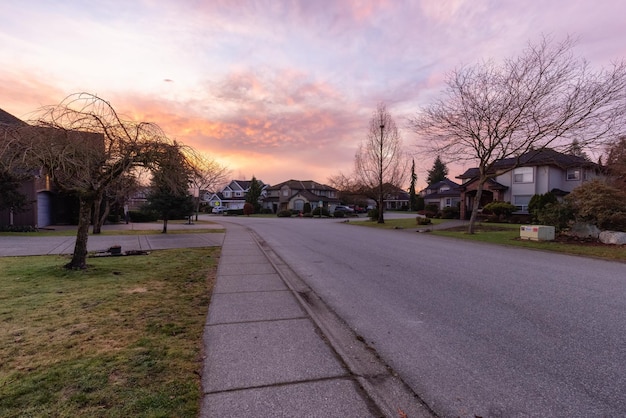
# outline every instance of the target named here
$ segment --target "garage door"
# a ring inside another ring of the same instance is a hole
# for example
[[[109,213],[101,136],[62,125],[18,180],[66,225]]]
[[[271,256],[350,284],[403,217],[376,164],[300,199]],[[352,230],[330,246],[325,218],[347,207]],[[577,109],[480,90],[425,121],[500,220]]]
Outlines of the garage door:
[[[46,192],[39,192],[37,195],[37,223],[38,227],[43,227],[51,225],[52,221],[51,216],[51,198],[50,193]]]

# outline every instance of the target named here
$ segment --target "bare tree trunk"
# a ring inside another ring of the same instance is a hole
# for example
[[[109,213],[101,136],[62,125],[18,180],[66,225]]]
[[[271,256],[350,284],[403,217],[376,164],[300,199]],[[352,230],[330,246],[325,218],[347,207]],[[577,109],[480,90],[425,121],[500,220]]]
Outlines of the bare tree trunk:
[[[163,226],[162,233],[167,233],[167,228],[168,220],[166,216],[163,221]]]
[[[100,210],[102,202],[103,197],[102,193],[99,193],[94,203],[93,203],[91,223],[93,224],[93,234],[100,234],[101,231],[99,226],[98,223],[100,216]]]
[[[85,269],[87,266],[86,262],[87,252],[87,245],[93,201],[80,196],[79,211],[79,222],[74,251],[72,259],[65,267],[69,269]]]
[[[484,183],[479,181],[476,195],[474,198],[474,200],[471,214],[468,229],[468,234],[474,234],[475,230],[475,224],[481,199],[484,186]]]
[[[200,204],[200,197],[199,195],[193,199],[195,199],[195,221],[198,221],[199,210]]]
[[[107,218],[110,212],[110,208],[111,208],[110,202],[106,199],[104,209],[99,219],[96,219],[96,224],[95,222],[93,228],[93,232],[95,235],[96,227],[99,234],[101,230],[101,229]]]

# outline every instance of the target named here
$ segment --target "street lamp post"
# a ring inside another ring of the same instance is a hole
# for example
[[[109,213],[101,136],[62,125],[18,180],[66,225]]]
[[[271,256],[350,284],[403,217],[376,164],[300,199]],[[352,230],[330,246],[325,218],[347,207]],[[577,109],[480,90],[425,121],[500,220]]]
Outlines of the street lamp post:
[[[381,134],[380,143],[379,168],[379,204],[378,223],[384,223],[383,210],[383,205],[384,201],[383,196],[383,136],[384,124],[381,120],[380,129]]]

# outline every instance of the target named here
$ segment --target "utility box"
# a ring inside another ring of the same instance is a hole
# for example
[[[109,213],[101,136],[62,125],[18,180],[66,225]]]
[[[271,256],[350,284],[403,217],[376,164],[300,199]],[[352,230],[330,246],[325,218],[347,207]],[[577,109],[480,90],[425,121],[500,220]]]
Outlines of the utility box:
[[[522,239],[538,241],[551,241],[555,239],[555,226],[533,225],[522,225],[520,228],[520,238]]]

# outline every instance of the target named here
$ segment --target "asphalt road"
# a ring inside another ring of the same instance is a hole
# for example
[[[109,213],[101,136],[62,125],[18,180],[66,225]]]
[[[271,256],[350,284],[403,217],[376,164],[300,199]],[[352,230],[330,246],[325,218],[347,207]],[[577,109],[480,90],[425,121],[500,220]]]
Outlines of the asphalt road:
[[[419,396],[441,417],[626,417],[626,264],[543,252],[461,241],[401,230],[377,230],[331,220],[269,218],[214,218],[214,220],[243,223],[259,234],[351,328],[364,338]]]

